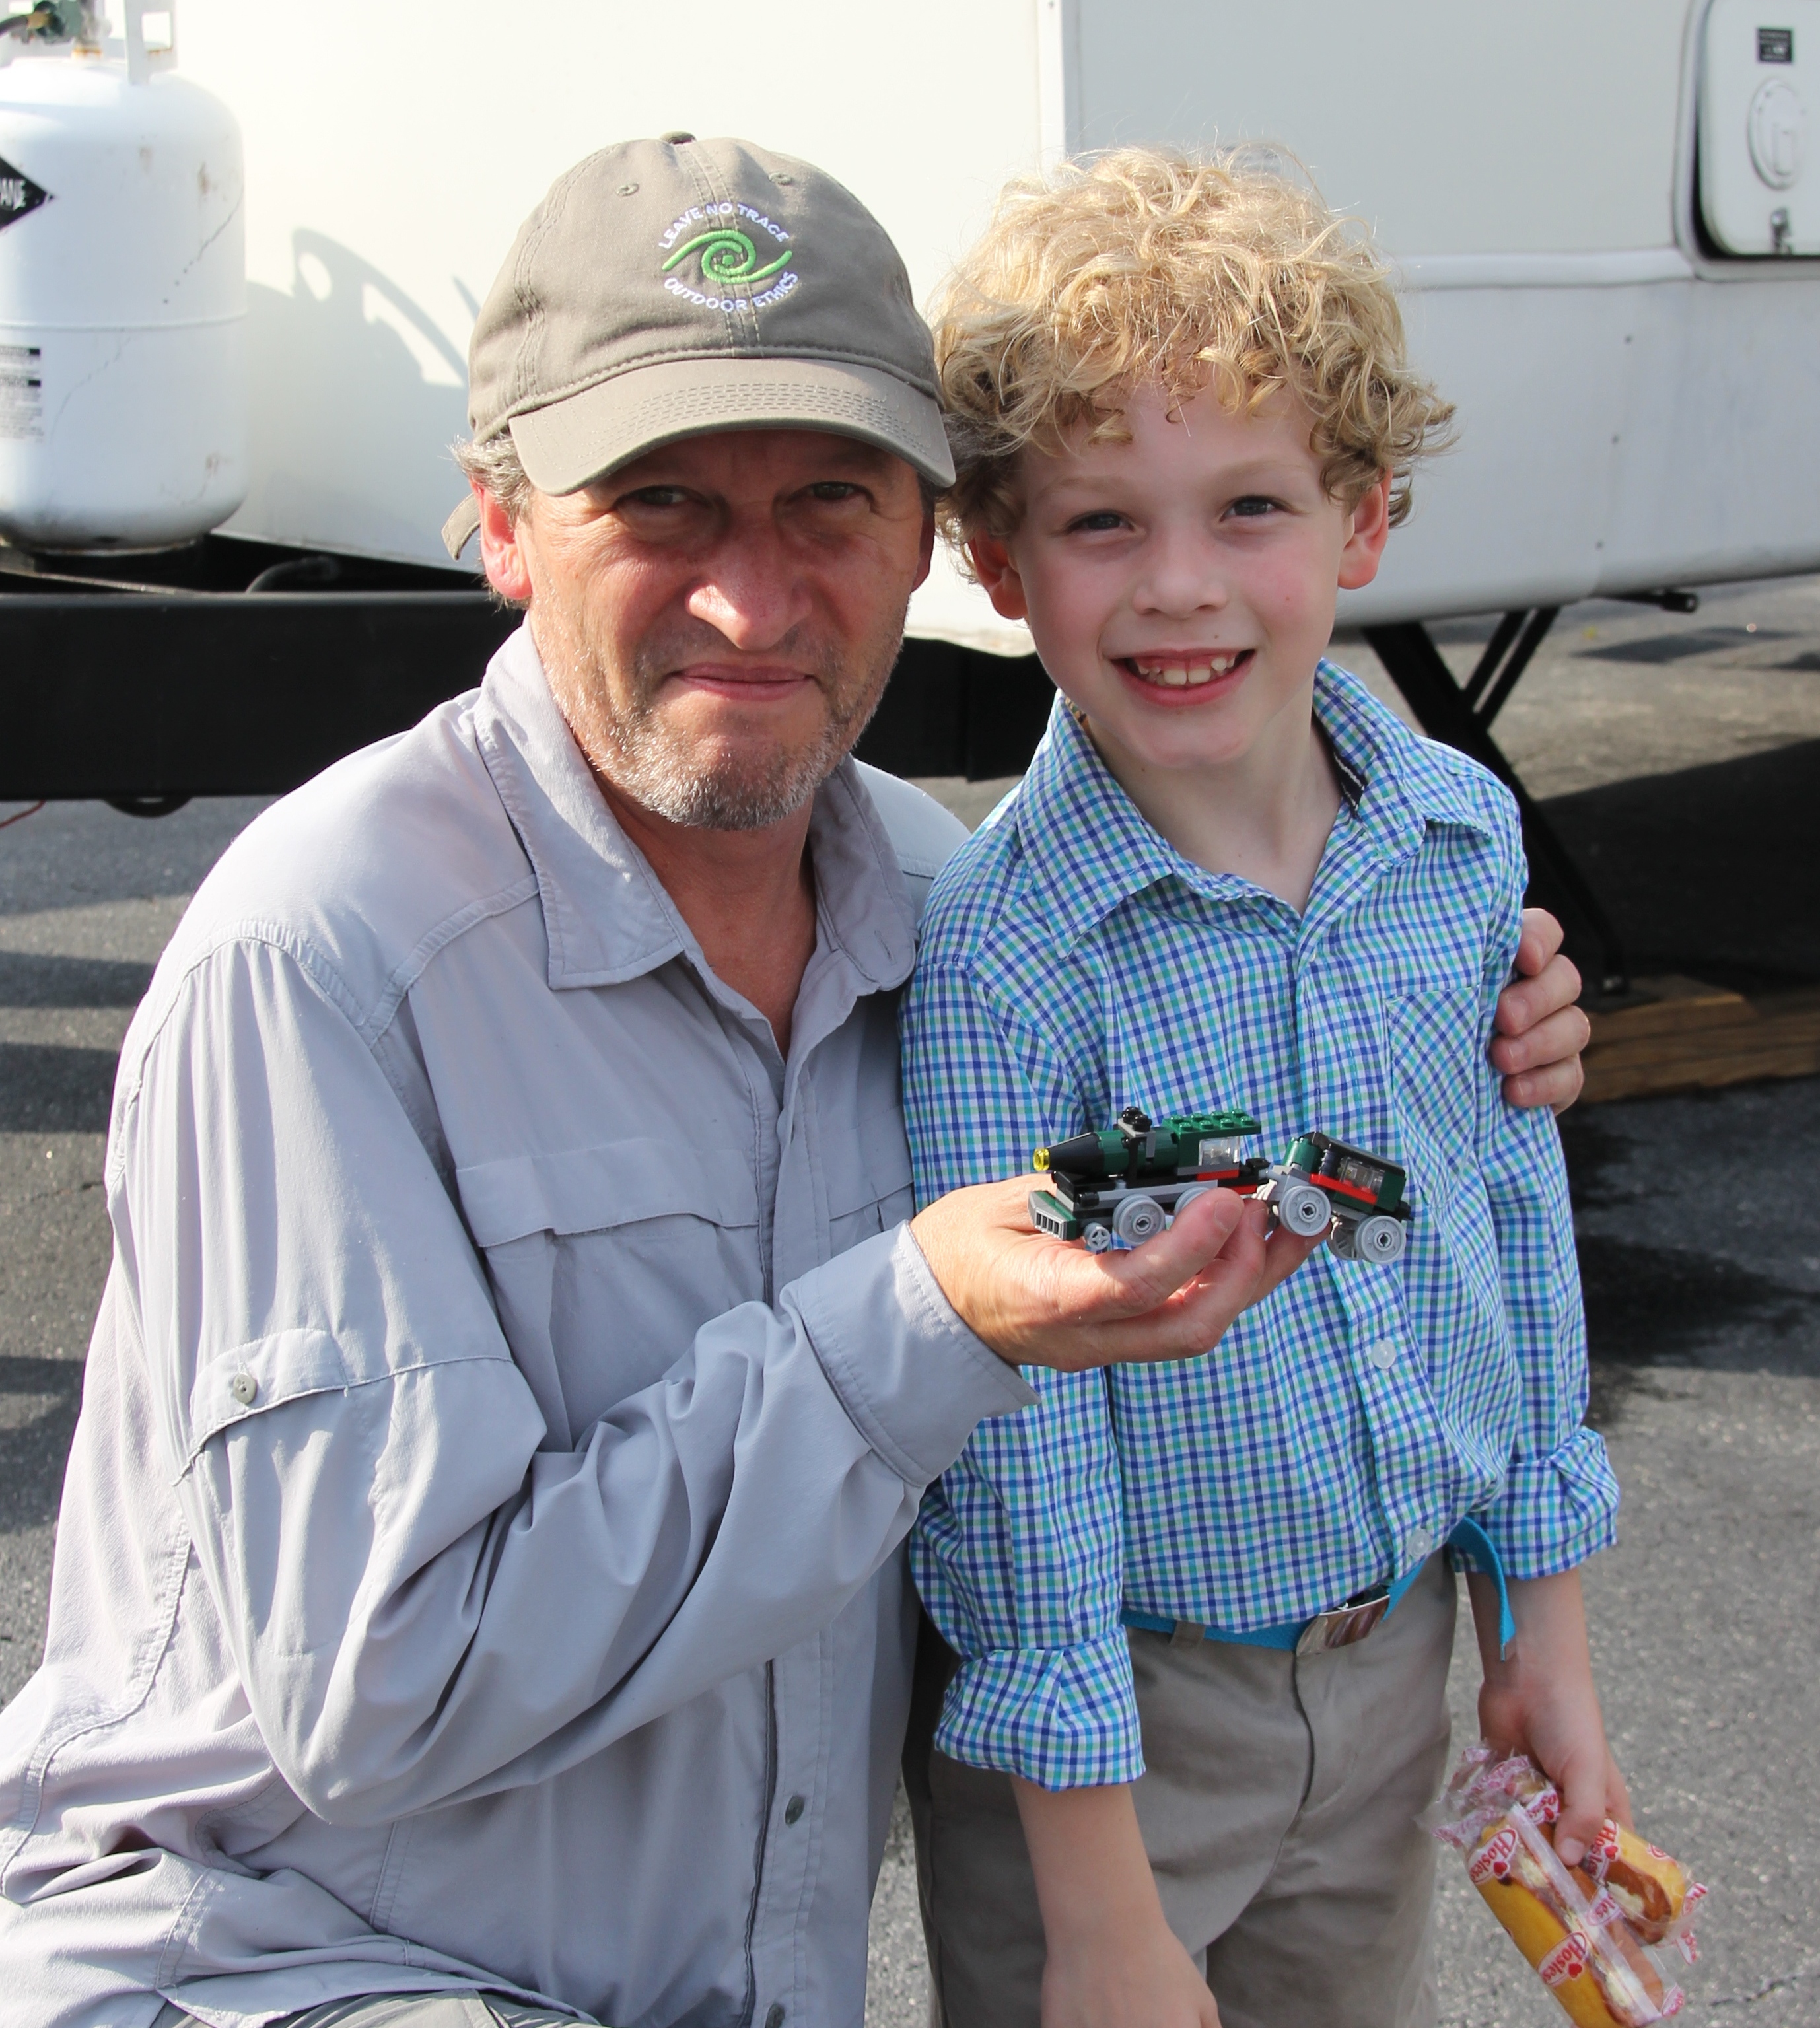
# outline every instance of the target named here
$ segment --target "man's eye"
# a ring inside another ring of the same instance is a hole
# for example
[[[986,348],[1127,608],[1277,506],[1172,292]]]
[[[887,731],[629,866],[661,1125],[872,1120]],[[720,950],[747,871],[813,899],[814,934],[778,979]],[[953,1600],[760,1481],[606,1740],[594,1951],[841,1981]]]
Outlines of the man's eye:
[[[639,489],[622,497],[617,504],[620,507],[638,506],[660,509],[673,508],[686,503],[690,497],[685,489],[672,486],[653,486]]]
[[[1068,524],[1067,532],[1100,532],[1116,530],[1124,525],[1124,516],[1113,510],[1103,510],[1078,516]]]
[[[819,501],[840,502],[861,498],[862,489],[852,483],[827,481],[815,483],[807,489],[808,497]]]

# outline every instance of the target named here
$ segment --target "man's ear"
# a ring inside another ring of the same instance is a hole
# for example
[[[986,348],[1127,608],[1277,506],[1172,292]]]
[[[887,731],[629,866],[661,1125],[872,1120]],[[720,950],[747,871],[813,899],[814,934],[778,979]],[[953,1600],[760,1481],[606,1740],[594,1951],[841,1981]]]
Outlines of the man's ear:
[[[1022,620],[1028,617],[1028,607],[1020,576],[1004,541],[997,537],[982,534],[969,540],[967,550],[975,574],[997,612],[1008,620]]]
[[[477,482],[470,481],[479,512],[479,535],[483,571],[490,585],[502,598],[516,605],[527,605],[532,594],[531,578],[521,538],[522,522],[516,526],[498,501]]]
[[[1376,576],[1390,529],[1389,494],[1393,476],[1386,471],[1356,502],[1349,518],[1348,530],[1341,554],[1337,584],[1341,590],[1358,590],[1371,583]]]

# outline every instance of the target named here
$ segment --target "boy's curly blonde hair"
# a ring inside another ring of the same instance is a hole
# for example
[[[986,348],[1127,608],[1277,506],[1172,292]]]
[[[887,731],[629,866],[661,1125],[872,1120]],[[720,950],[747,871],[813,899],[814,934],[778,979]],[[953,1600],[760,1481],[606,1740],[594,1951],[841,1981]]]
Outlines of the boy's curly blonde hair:
[[[1252,410],[1282,387],[1298,395],[1314,420],[1311,440],[1329,494],[1350,505],[1389,471],[1393,525],[1408,516],[1413,462],[1444,445],[1453,409],[1407,366],[1403,324],[1389,273],[1363,235],[1334,216],[1311,189],[1237,151],[1202,160],[1160,150],[1130,147],[1068,163],[1046,176],[1017,179],[1002,192],[987,230],[948,279],[934,309],[936,351],[957,475],[941,512],[950,540],[1013,532],[1021,514],[1016,464],[1024,447],[1056,452],[1078,437],[1122,439],[1120,404],[1130,390],[1152,383],[1186,396],[1213,381],[1229,408]]]

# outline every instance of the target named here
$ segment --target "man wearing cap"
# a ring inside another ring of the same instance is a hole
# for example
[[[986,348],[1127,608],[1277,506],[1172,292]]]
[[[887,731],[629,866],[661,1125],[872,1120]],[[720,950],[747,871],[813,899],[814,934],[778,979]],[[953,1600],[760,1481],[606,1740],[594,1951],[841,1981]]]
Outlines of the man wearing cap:
[[[559,2021],[857,2027],[864,2011],[867,1919],[904,1719],[915,1612],[897,1552],[921,1494],[981,1419],[1030,1400],[1018,1361],[1071,1367],[1203,1350],[1299,1256],[1210,1198],[1141,1254],[1094,1258],[1029,1234],[1018,1183],[955,1194],[912,1222],[893,1027],[922,894],[960,831],[927,798],[845,757],[882,689],[932,542],[929,497],[950,477],[926,335],[890,242],[847,192],[808,166],[738,143],[677,138],[605,150],[560,179],[523,230],[473,334],[474,507],[489,578],[529,615],[473,692],[268,810],[223,858],[176,935],[123,1048],[105,1175],[115,1239],[61,1521],[45,1665],[0,1719],[0,1981],[21,2028],[470,2027]],[[1559,968],[1532,983],[1531,1016],[1571,996]]]

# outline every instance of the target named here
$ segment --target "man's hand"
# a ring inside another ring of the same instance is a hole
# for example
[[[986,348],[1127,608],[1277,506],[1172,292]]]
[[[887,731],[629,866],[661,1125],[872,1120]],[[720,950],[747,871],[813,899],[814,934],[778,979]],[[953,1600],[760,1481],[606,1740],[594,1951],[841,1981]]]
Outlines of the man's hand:
[[[1119,1786],[1047,1792],[1014,1775],[1012,1781],[1030,1856],[1045,1932],[1046,1958],[1041,1993],[1041,2028],[1219,2028],[1219,2013],[1208,1985],[1164,1918],[1128,1787]]]
[[[1027,1213],[1030,1178],[952,1191],[918,1215],[909,1227],[953,1308],[979,1338],[1007,1361],[1075,1371],[1115,1363],[1160,1361],[1195,1356],[1210,1350],[1241,1312],[1272,1291],[1319,1244],[1271,1227],[1269,1207],[1218,1189],[1193,1201],[1165,1231],[1133,1251],[1094,1254],[1034,1231]]]
[[[1563,1800],[1554,1846],[1565,1863],[1576,1864],[1608,1815],[1626,1828],[1633,1827],[1627,1789],[1607,1745],[1591,1668],[1579,1573],[1574,1571],[1544,1578],[1509,1582],[1508,1589],[1518,1635],[1509,1660],[1498,1658],[1498,1611],[1495,1582],[1487,1576],[1468,1575],[1484,1672],[1478,1709],[1482,1737],[1500,1752],[1525,1752],[1558,1786]]]
[[[1557,1114],[1567,1109],[1578,1097],[1585,1080],[1579,1056],[1591,1036],[1589,1022],[1576,1004],[1582,982],[1577,969],[1561,952],[1563,927],[1548,912],[1533,908],[1523,910],[1522,930],[1516,959],[1517,977],[1500,995],[1490,1056],[1494,1066],[1504,1076],[1504,1096],[1511,1105],[1525,1108],[1548,1105]]]

